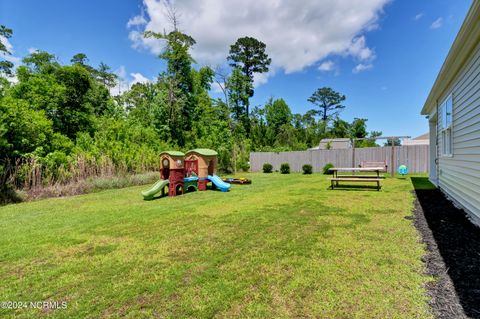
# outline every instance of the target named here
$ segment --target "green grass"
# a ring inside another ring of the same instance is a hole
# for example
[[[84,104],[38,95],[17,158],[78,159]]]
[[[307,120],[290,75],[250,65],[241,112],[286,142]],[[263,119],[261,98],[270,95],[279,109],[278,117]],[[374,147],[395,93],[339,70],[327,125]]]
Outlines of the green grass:
[[[234,185],[228,194],[216,191],[196,192],[173,198],[143,201],[140,192],[145,186],[127,188],[65,198],[58,198],[0,207],[0,301],[67,301],[67,309],[50,310],[24,309],[12,310],[0,309],[0,317],[31,318],[45,317],[60,318],[157,317],[164,318],[220,318],[243,317],[270,318],[314,317],[327,318],[431,318],[423,285],[430,279],[424,275],[421,257],[425,252],[410,218],[413,205],[412,184],[409,178],[384,180],[382,191],[363,189],[328,190],[328,178],[320,174],[306,175],[296,174],[284,175],[276,174],[244,174],[253,179],[253,185]]]

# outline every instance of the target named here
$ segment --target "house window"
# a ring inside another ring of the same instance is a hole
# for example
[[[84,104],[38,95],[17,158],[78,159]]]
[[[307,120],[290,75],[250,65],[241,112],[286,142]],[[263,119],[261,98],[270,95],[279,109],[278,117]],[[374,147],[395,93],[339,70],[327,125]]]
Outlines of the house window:
[[[452,123],[453,105],[452,98],[451,94],[439,107],[439,111],[441,119],[440,125],[440,129],[442,142],[442,156],[452,156],[453,152],[453,144]]]

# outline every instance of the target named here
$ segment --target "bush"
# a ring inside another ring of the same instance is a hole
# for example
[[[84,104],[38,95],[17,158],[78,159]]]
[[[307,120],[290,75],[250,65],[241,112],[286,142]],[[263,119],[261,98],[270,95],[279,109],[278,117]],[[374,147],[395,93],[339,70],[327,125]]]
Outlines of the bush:
[[[334,166],[332,163],[328,163],[323,167],[322,171],[323,169],[323,174],[328,175],[330,175],[334,173],[328,169],[335,167]]]
[[[250,168],[250,166],[248,162],[244,162],[240,164],[239,167],[242,170],[240,171],[247,172],[248,172]]]
[[[281,163],[280,170],[281,174],[289,174],[290,172],[290,167],[288,163],[283,163],[282,165]]]
[[[303,174],[312,174],[312,165],[306,164],[302,166]]]
[[[273,167],[270,163],[264,163],[263,166],[263,172],[266,173],[272,173]]]

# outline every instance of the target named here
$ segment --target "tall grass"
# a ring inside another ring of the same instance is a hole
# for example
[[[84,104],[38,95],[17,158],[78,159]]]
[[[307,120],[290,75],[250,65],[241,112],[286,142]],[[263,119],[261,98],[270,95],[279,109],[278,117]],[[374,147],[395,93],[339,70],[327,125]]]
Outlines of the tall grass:
[[[158,179],[158,163],[146,160],[133,164],[122,161],[114,163],[107,155],[96,158],[92,156],[79,155],[65,163],[54,165],[50,163],[45,163],[35,158],[18,159],[14,162],[7,161],[0,168],[0,181],[2,186],[0,198],[0,203],[6,203],[43,198],[75,195],[110,188],[117,188],[150,183]]]

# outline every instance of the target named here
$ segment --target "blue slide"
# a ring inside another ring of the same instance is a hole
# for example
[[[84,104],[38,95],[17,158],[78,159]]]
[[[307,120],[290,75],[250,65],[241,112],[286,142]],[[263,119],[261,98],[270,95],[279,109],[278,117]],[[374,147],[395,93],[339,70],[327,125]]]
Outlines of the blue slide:
[[[207,179],[209,180],[218,188],[223,192],[226,192],[230,190],[231,184],[224,182],[219,176],[215,175],[211,176],[212,175],[208,175]]]

